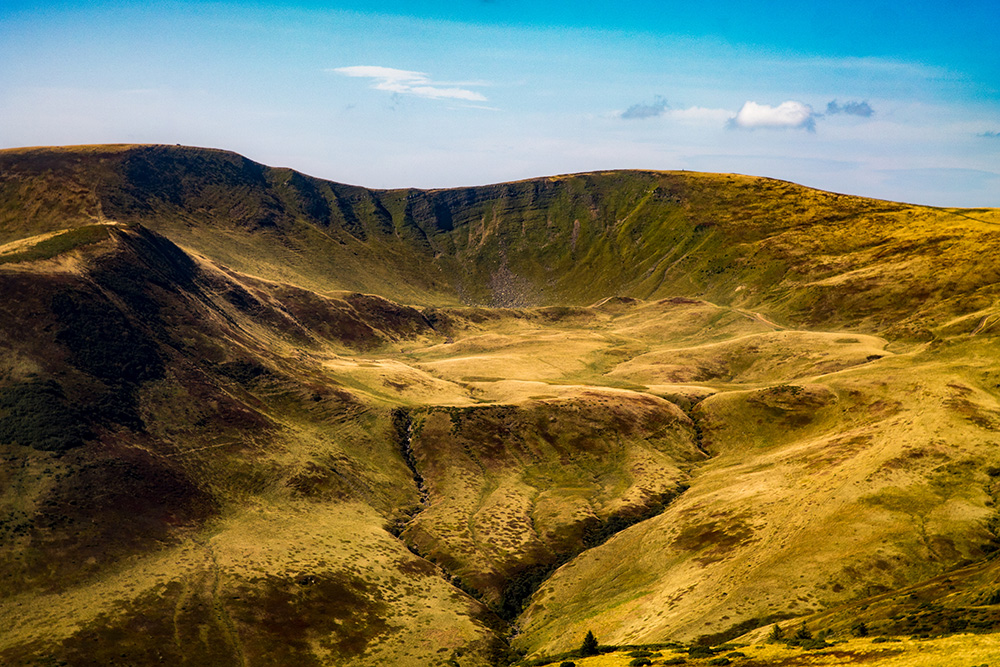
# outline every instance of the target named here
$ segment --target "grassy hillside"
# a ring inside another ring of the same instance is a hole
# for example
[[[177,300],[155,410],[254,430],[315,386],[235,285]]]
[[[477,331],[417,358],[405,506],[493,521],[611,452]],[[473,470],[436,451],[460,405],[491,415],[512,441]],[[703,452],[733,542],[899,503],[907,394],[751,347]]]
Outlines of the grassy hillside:
[[[755,618],[758,623],[805,614],[877,593],[894,590],[989,555],[998,549],[990,472],[1000,461],[991,421],[998,408],[995,384],[986,384],[963,363],[947,364],[940,354],[901,355],[803,381],[721,391],[702,401],[696,409],[705,448],[715,456],[695,473],[690,489],[661,515],[628,530],[562,568],[547,583],[521,621],[527,637],[566,649],[568,639],[590,627],[613,643],[642,643],[666,636],[686,640],[730,632]]]
[[[854,634],[861,619],[874,635],[926,636],[955,655],[991,657],[991,640],[945,634],[1000,630],[997,584],[1000,398],[995,280],[998,212],[930,209],[829,194],[767,179],[690,173],[606,172],[440,191],[378,191],[330,183],[219,151],[159,146],[0,150],[0,538],[0,664],[483,665],[546,659],[577,648],[588,629],[612,646],[682,642],[657,658],[706,664],[726,653],[692,654],[690,646],[740,642],[750,664],[798,664],[813,657],[763,641],[775,622],[791,633],[802,624],[844,643],[822,660],[905,658]],[[577,664],[628,664],[622,653]]]
[[[367,350],[435,334],[419,312],[358,294],[329,298],[238,277],[186,255],[170,243],[138,227],[107,226],[104,239],[67,250],[56,256],[4,264],[0,276],[3,291],[0,400],[0,439],[3,443],[0,548],[3,631],[0,652],[4,664],[32,664],[45,657],[74,664],[123,660],[135,665],[162,660],[199,664],[255,663],[426,664],[443,649],[469,652],[480,665],[498,642],[489,610],[445,582],[433,565],[415,556],[386,530],[419,496],[394,439],[389,409],[370,392],[346,389],[320,361],[347,351]],[[433,641],[419,627],[430,624],[446,633]],[[392,628],[392,637],[369,646]]]

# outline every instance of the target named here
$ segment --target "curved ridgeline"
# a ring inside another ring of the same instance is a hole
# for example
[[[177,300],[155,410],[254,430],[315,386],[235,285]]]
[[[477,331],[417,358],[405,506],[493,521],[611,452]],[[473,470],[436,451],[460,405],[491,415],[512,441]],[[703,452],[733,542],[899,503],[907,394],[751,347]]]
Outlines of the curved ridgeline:
[[[815,326],[887,330],[894,336],[927,337],[927,325],[977,309],[966,297],[974,293],[991,298],[997,270],[978,261],[997,250],[995,212],[941,210],[826,193],[771,179],[681,172],[618,171],[550,177],[495,185],[439,190],[374,190],[316,179],[288,169],[266,167],[229,152],[167,146],[103,146],[62,149],[24,149],[1,151],[0,241],[100,220],[141,223],[236,270],[313,289],[362,291],[411,304],[509,306],[586,305],[612,295],[652,298],[683,295],[765,312],[778,319]]]

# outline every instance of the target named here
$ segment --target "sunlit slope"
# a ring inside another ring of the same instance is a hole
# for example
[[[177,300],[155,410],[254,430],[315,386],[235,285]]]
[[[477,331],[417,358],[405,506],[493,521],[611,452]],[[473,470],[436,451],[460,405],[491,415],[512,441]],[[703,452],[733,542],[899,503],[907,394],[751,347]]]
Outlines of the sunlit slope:
[[[588,305],[608,296],[625,295],[646,299],[686,295],[760,311],[798,325],[874,330],[891,329],[892,335],[926,339],[929,328],[994,304],[996,269],[981,259],[1000,250],[1000,214],[995,210],[943,210],[826,193],[775,180],[741,176],[679,172],[617,171],[543,178],[495,185],[444,190],[371,190],[319,180],[290,170],[266,167],[228,152],[167,146],[93,147],[0,150],[0,241],[106,219],[146,224],[177,242],[243,272],[321,290],[339,289],[369,292],[408,303],[508,305]]]
[[[749,626],[807,614],[851,600],[898,589],[992,554],[997,548],[994,480],[990,475],[1000,461],[995,431],[1000,410],[996,396],[995,339],[952,342],[933,351],[896,356],[812,379],[716,393],[693,410],[703,435],[702,445],[714,455],[691,479],[691,488],[659,516],[627,530],[563,567],[543,586],[521,620],[526,643],[552,652],[573,647],[571,639],[590,628],[616,643],[698,638],[703,635],[738,636]]]
[[[591,657],[568,656],[577,667],[635,667],[644,658],[654,665],[686,665],[690,667],[708,667],[745,664],[755,667],[791,667],[798,666],[829,667],[863,664],[870,667],[963,667],[995,664],[1000,657],[1000,636],[966,633],[940,637],[891,637],[879,636],[858,638],[850,637],[834,639],[823,648],[806,648],[762,641],[747,644],[743,641],[716,646],[711,651],[704,646],[687,646],[676,644],[641,647],[622,647],[615,651]],[[790,633],[800,627],[789,625]],[[549,663],[559,665],[562,659]]]

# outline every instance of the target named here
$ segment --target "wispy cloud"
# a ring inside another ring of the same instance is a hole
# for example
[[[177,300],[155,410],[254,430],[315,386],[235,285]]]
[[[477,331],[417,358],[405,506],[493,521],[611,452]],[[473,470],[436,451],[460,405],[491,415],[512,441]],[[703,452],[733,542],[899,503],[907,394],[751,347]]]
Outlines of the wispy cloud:
[[[669,108],[664,98],[657,95],[652,103],[636,103],[620,114],[620,118],[628,120],[639,119],[646,119],[663,115]]]
[[[455,99],[473,102],[485,102],[488,98],[477,92],[457,85],[483,85],[468,83],[452,84],[445,82],[434,82],[426,73],[379,66],[348,66],[329,70],[345,76],[373,79],[373,89],[399,94],[407,94],[430,99]]]
[[[815,131],[815,114],[810,106],[796,101],[787,101],[773,107],[751,101],[747,101],[736,115],[729,119],[728,126],[732,128],[751,129],[805,129],[809,131]]]
[[[827,104],[826,115],[835,115],[842,114],[851,115],[868,118],[875,114],[874,109],[869,105],[867,101],[857,102],[851,101],[840,105],[836,99]]]
[[[985,138],[1000,139],[1000,131],[985,131],[977,135],[978,137]]]

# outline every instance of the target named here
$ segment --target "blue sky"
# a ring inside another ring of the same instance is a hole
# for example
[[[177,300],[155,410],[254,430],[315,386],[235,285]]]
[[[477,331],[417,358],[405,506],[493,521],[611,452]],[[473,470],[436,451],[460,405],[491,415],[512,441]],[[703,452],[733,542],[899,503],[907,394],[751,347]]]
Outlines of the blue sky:
[[[267,164],[289,166],[320,177],[375,187],[447,187],[608,168],[688,169],[773,176],[829,190],[932,205],[1000,207],[1000,49],[996,48],[1000,11],[998,0],[938,2],[678,2],[642,0],[603,3],[508,0],[308,3],[289,0],[247,3],[6,2],[0,5],[0,147],[125,142],[177,143],[230,149]]]

